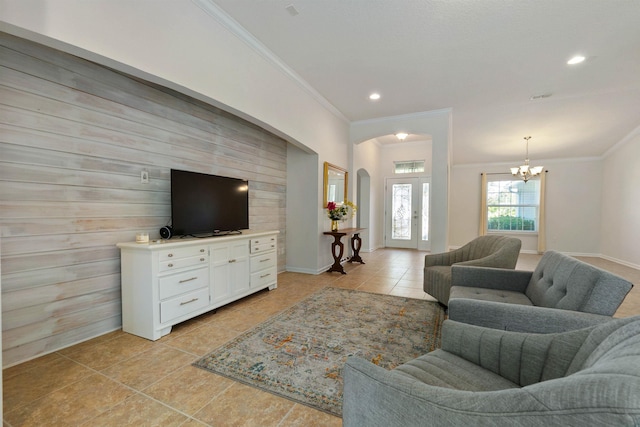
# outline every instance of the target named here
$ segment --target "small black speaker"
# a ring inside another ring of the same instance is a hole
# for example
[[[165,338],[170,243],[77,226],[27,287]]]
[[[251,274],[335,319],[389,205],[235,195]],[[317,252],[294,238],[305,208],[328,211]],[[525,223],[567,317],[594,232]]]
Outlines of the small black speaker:
[[[160,236],[164,239],[170,239],[173,235],[173,231],[171,226],[164,226],[160,228]]]

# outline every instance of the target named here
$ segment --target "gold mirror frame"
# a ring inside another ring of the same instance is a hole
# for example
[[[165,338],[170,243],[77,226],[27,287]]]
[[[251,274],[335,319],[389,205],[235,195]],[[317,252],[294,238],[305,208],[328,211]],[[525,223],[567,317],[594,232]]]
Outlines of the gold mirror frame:
[[[348,172],[344,169],[324,161],[324,192],[323,197],[324,203],[324,207],[326,207],[329,201],[333,201],[340,205],[344,203],[349,199],[347,198],[348,192]],[[330,200],[331,194],[335,194],[338,198],[340,195],[339,190],[342,190],[343,194],[342,200]],[[338,184],[337,189],[330,190],[330,186]],[[343,179],[344,184],[339,184]]]

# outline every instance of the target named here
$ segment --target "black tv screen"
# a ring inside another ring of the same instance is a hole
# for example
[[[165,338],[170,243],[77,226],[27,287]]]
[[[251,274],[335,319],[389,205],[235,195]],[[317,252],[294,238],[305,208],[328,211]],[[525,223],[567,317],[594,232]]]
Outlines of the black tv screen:
[[[173,235],[182,235],[221,234],[243,230],[249,228],[248,198],[248,181],[240,179],[172,169],[171,174],[171,208]]]

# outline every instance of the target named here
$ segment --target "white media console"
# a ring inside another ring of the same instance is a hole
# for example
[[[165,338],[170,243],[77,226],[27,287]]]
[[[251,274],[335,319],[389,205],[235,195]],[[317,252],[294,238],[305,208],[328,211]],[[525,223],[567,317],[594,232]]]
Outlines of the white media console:
[[[156,340],[170,333],[172,326],[266,288],[273,289],[277,287],[277,231],[249,232],[241,234],[204,238],[191,238],[140,243],[130,242],[117,244],[121,251],[121,278],[123,331],[152,340]]]

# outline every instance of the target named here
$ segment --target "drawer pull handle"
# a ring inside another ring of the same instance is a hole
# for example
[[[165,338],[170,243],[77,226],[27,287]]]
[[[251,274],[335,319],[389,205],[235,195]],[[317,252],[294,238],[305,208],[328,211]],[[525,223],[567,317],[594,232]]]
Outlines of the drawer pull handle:
[[[180,304],[181,306],[184,305],[189,304],[198,300],[200,298],[194,298],[190,300],[185,302],[181,302]]]
[[[173,257],[173,255],[174,254],[170,253],[167,255],[169,258]]]
[[[192,278],[181,280],[179,282],[180,284],[188,282],[195,280],[197,280],[197,277],[190,277]]]
[[[227,262],[231,263],[235,263],[236,261],[236,259],[231,259]]]
[[[170,264],[169,262],[168,267],[173,267],[174,266],[171,262]]]
[[[260,263],[270,261],[270,258],[265,258],[267,259],[262,259],[258,262],[262,262]]]
[[[204,262],[206,259],[204,258],[200,258],[200,261]]]
[[[200,249],[200,251],[201,253],[205,252],[205,249]]]
[[[260,276],[261,279],[267,277],[271,275],[272,274],[268,273]]]

